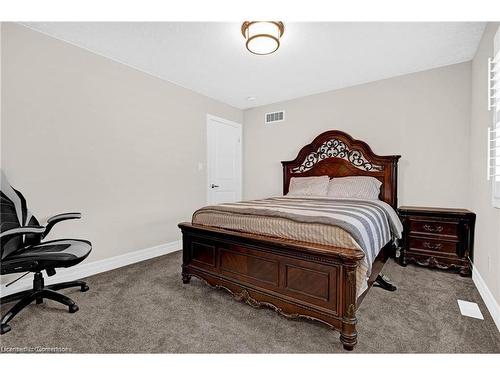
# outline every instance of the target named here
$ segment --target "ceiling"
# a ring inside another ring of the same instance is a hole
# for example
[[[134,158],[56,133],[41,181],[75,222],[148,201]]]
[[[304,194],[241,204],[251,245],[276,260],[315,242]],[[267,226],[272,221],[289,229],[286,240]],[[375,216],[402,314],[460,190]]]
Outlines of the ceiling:
[[[272,55],[262,56],[251,55],[245,48],[243,37],[240,32],[240,23],[192,22],[181,23],[157,22],[140,23],[128,22],[84,23],[23,23],[34,29],[74,44],[184,87],[242,109],[263,105],[312,94],[471,60],[476,50],[486,23],[286,23],[280,49]]]

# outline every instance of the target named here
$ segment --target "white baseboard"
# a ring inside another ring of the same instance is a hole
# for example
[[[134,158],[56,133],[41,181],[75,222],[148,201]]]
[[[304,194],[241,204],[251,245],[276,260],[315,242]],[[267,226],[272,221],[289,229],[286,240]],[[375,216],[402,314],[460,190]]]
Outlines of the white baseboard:
[[[182,240],[172,242],[140,250],[126,253],[121,255],[86,263],[85,262],[69,268],[63,268],[57,269],[57,274],[44,280],[47,285],[84,278],[89,276],[108,271],[135,263],[163,255],[174,252],[182,248]],[[32,288],[32,277],[28,275],[22,279],[8,287],[4,284],[1,284],[0,294],[2,297],[25,290]],[[46,276],[44,271],[44,278]]]
[[[498,303],[487,286],[476,267],[473,267],[472,275],[472,279],[483,300],[491,315],[499,331],[500,331],[500,307]]]

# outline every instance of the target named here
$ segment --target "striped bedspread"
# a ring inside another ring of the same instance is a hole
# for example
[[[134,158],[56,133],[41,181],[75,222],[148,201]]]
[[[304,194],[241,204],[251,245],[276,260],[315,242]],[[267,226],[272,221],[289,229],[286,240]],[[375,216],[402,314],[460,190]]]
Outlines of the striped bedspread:
[[[393,239],[401,238],[402,225],[394,209],[385,202],[377,200],[339,199],[324,197],[288,197],[284,196],[257,200],[221,204],[202,208],[193,214],[193,223],[208,224],[203,222],[208,215],[220,215],[256,216],[261,218],[278,218],[300,223],[317,224],[328,227],[332,226],[340,228],[350,234],[359,247],[365,254],[368,275],[371,271],[371,266],[381,248]]]

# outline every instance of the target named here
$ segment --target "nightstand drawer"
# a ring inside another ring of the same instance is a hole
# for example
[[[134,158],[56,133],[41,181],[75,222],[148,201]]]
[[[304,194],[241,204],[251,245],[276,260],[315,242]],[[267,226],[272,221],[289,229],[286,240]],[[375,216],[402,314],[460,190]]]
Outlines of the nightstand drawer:
[[[449,241],[437,239],[431,239],[427,238],[415,237],[409,236],[409,246],[410,250],[427,252],[438,253],[444,253],[456,255],[457,253],[459,243],[454,241]]]
[[[471,276],[473,253],[475,214],[467,210],[456,208],[418,207],[404,206],[397,209],[404,227],[403,237],[399,260],[401,265],[405,266],[410,262],[423,266],[445,270],[455,270],[462,276]]]
[[[448,236],[458,238],[458,223],[456,222],[439,221],[421,220],[415,218],[411,218],[409,228],[411,234],[417,233],[418,234],[423,234],[435,236]]]

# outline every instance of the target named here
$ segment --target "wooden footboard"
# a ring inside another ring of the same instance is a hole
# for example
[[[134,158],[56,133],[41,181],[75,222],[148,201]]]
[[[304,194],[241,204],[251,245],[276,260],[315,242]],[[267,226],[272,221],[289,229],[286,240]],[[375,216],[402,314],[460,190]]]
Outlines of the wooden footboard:
[[[364,256],[362,251],[332,247],[242,233],[187,223],[178,224],[183,234],[183,250],[182,281],[188,284],[192,275],[206,281],[209,285],[227,290],[238,300],[244,301],[254,307],[269,307],[288,318],[304,318],[319,321],[340,332],[340,339],[345,349],[352,350],[357,342],[356,321],[356,270],[359,262]]]

